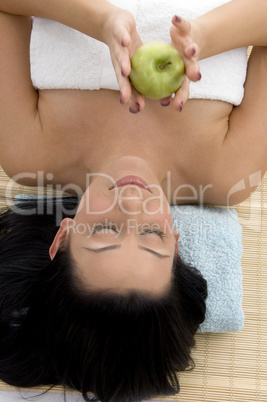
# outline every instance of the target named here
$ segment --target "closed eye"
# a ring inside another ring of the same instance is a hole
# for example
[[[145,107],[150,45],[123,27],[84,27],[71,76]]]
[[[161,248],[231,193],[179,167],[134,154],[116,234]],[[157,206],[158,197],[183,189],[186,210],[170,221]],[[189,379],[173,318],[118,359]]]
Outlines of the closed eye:
[[[165,237],[164,233],[160,231],[154,230],[145,230],[141,232],[140,231],[140,235],[152,234],[156,234],[158,236],[162,239],[164,238],[162,237]]]
[[[99,224],[94,226],[92,232],[91,230],[91,234],[93,234],[104,231],[104,232],[106,231],[107,232],[108,230],[113,231],[116,233],[118,233],[118,229],[117,226],[112,224],[113,225],[105,225]]]
[[[94,248],[86,247],[82,247],[88,251],[96,253],[106,252],[105,251],[117,249],[121,248],[121,245],[115,244],[113,245],[111,245],[103,247]],[[152,249],[139,245],[137,247],[156,256],[159,258],[170,258],[171,256],[167,254],[162,254]]]

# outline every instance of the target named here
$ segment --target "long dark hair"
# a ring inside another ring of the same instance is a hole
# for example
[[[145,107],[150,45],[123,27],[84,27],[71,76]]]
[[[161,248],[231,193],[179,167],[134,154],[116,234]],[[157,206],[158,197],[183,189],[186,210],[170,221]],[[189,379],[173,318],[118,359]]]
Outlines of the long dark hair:
[[[45,198],[20,201],[19,213],[11,207],[0,215],[0,378],[8,384],[19,387],[33,387],[41,385],[61,385],[81,392],[85,400],[99,400],[105,402],[123,402],[138,401],[158,395],[172,395],[180,391],[176,372],[192,368],[194,363],[190,355],[191,350],[195,344],[194,336],[200,323],[204,320],[207,285],[199,271],[186,265],[176,256],[173,262],[173,276],[171,286],[167,293],[160,297],[155,297],[136,291],[125,294],[83,291],[68,249],[63,247],[51,262],[48,251],[58,228],[60,207],[60,220],[67,216],[73,217],[79,202],[77,197],[67,197],[59,203],[57,198]]]

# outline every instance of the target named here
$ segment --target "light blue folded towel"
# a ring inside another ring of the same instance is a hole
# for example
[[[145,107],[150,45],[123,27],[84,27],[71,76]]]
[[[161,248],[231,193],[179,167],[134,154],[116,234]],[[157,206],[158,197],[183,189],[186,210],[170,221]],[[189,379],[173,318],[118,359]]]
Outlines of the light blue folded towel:
[[[199,270],[207,281],[208,285],[208,296],[206,304],[207,308],[205,320],[200,326],[198,332],[235,332],[241,330],[244,325],[244,315],[242,307],[242,299],[243,295],[242,286],[242,270],[241,266],[242,248],[242,227],[238,221],[237,212],[231,209],[191,206],[180,206],[176,207],[171,207],[174,227],[180,232],[179,245],[179,251],[181,259],[186,263],[195,267]]]
[[[199,327],[198,332],[215,332],[219,333],[240,331],[244,325],[244,315],[242,307],[242,299],[243,295],[242,286],[242,270],[241,266],[242,248],[242,228],[238,220],[237,211],[223,208],[204,207],[185,205],[187,206],[175,206],[171,207],[174,229],[178,230],[180,234],[179,243],[179,253],[182,260],[186,263],[197,268],[208,282],[208,295],[206,303],[207,307],[205,320]],[[36,196],[26,195],[17,195],[15,203],[19,203],[22,200],[36,198]]]

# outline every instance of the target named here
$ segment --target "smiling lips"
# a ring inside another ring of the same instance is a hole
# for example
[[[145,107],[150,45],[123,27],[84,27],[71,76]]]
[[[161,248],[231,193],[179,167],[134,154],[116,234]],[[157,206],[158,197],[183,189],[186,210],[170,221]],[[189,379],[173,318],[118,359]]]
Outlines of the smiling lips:
[[[117,181],[114,185],[109,188],[109,190],[111,190],[115,188],[124,186],[129,185],[133,185],[138,186],[150,192],[152,192],[149,187],[147,183],[141,178],[137,176],[128,175],[130,176],[126,176]]]

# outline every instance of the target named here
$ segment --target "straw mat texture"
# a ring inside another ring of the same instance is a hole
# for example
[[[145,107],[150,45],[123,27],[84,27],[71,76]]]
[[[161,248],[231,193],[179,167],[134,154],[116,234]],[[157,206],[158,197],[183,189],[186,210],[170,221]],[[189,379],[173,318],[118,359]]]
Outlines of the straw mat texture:
[[[181,392],[176,397],[166,398],[157,398],[157,400],[187,402],[267,402],[267,396],[267,173],[260,185],[248,200],[235,207],[238,212],[240,222],[243,228],[243,242],[244,252],[242,261],[244,296],[243,306],[245,314],[245,327],[240,333],[214,334],[200,334],[196,336],[197,343],[193,355],[196,366],[194,370],[180,374]],[[12,195],[19,193],[37,193],[36,189],[28,188],[15,184],[11,188]],[[0,196],[5,196],[6,186],[9,181],[4,172],[0,170]],[[0,383],[0,390],[13,389],[4,383]],[[53,391],[61,391],[61,387],[55,387]],[[35,391],[41,392],[40,388]]]

